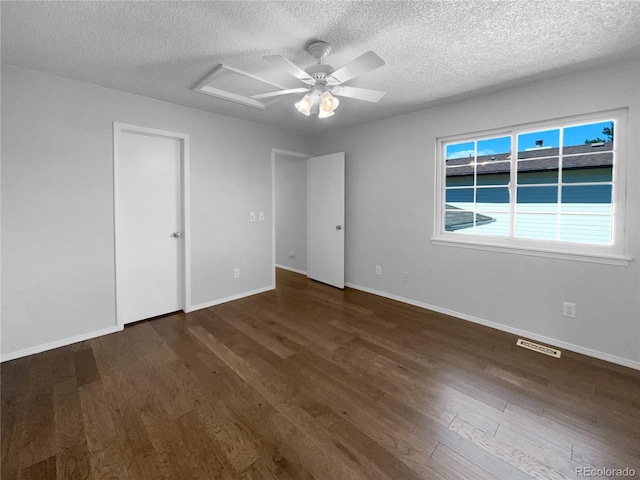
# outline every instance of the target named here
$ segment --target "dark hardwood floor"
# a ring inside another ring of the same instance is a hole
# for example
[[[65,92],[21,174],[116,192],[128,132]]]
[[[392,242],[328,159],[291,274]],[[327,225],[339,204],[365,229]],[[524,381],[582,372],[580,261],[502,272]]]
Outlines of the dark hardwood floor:
[[[277,271],[277,290],[188,314],[179,313],[131,325],[121,332],[2,364],[2,479],[270,479],[365,480],[581,478],[592,469],[633,469],[640,478],[640,372],[567,352],[559,360],[515,346],[515,336],[351,289],[337,290],[288,271]]]

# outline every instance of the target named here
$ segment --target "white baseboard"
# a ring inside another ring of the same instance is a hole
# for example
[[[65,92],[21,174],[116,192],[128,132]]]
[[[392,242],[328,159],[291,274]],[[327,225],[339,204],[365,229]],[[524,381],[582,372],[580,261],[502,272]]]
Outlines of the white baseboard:
[[[30,355],[65,346],[82,341],[117,332],[123,330],[123,326],[115,326],[68,338],[63,339],[1,355],[0,358],[0,363],[12,360]],[[199,305],[191,306],[188,311],[192,311],[201,309],[249,296],[276,289],[273,285],[267,287],[217,300]]]
[[[369,293],[437,312],[489,327],[509,333],[545,343],[560,348],[634,369],[640,370],[640,362],[620,357],[566,342],[512,327],[476,317],[425,303],[351,283],[346,283],[346,286]]]
[[[206,308],[236,300],[250,296],[270,291],[275,289],[274,284],[269,286],[265,287],[251,291],[242,293],[235,295],[196,305],[192,305],[189,309],[189,313],[190,312]]]
[[[274,265],[278,268],[290,271],[296,273],[304,275],[307,275],[307,272],[302,270],[297,269],[279,264]]]
[[[123,326],[115,326],[99,330],[76,336],[59,340],[36,346],[12,352],[7,354],[3,354],[0,358],[0,362],[4,362],[54,349],[101,336],[117,332],[123,330]]]
[[[347,282],[345,286],[369,293],[454,317],[523,337],[575,352],[634,369],[640,370],[640,362],[620,357],[530,332],[476,317],[396,295]],[[0,355],[0,363],[76,343],[123,330],[123,326],[114,326],[103,329],[8,353]],[[266,292],[276,288],[272,285],[266,287],[201,304],[190,306],[189,311],[199,310],[242,298]],[[286,267],[278,267],[294,271]],[[296,271],[306,275],[306,272]]]

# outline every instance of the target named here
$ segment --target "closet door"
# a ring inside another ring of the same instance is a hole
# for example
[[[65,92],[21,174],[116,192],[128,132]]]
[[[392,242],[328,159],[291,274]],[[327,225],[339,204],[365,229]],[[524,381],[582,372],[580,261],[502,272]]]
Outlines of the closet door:
[[[123,130],[119,133],[118,143],[116,191],[117,216],[117,254],[116,271],[118,288],[117,295],[119,323],[126,324],[183,309],[182,261],[181,176],[182,143],[180,139]]]

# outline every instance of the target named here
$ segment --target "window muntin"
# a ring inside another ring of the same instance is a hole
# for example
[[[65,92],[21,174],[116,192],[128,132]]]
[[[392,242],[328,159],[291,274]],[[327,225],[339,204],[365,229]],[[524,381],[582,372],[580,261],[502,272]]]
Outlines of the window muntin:
[[[445,221],[445,230],[464,234],[475,233],[484,233],[490,235],[504,235],[509,233],[510,216],[505,214],[509,209],[509,186],[511,174],[511,136],[501,136],[474,140],[469,142],[451,143],[446,145],[445,160],[446,164]]]
[[[443,202],[438,207],[439,216],[436,239],[464,238],[466,242],[479,242],[547,249],[557,247],[562,251],[568,251],[594,248],[594,252],[622,253],[620,223],[624,206],[616,203],[621,184],[613,178],[620,169],[619,149],[622,114],[618,111],[597,117],[572,119],[535,127],[521,127],[489,135],[482,134],[439,141],[440,173],[444,177],[439,191]]]

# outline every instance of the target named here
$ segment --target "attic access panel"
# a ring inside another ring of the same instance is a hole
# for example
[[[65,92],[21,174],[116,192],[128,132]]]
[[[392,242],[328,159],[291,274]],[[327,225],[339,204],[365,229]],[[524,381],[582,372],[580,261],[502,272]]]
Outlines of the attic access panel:
[[[281,90],[287,88],[280,85],[264,80],[252,75],[230,67],[220,63],[215,69],[193,88],[194,91],[226,100],[256,108],[263,110],[268,106],[277,102],[283,99],[281,96],[264,102],[250,97],[269,92],[276,90]]]

